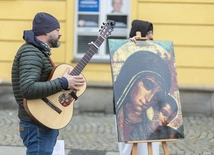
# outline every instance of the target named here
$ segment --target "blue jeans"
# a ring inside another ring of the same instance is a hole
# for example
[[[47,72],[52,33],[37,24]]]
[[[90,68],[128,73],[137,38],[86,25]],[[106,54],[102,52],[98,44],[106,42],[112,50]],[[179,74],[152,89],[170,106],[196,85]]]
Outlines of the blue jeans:
[[[20,121],[19,125],[20,127],[20,136],[22,139],[24,144],[27,148],[26,155],[52,155],[53,150],[56,143],[57,137],[59,133],[59,131],[54,129],[52,129],[42,126],[30,123],[31,122]]]

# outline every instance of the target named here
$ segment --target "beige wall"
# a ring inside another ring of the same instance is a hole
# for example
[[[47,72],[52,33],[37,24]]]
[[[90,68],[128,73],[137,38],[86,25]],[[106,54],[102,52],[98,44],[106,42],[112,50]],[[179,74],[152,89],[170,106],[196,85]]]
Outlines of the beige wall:
[[[156,40],[169,40],[173,41],[176,59],[176,63],[178,76],[178,81],[180,85],[208,86],[214,86],[214,55],[214,20],[213,16],[214,12],[214,1],[210,0],[133,0],[132,10],[137,10],[132,12],[131,19],[144,19],[153,22],[154,26],[154,36]]]
[[[154,34],[155,40],[169,40],[174,42],[174,46],[178,76],[178,81],[180,85],[195,86],[214,86],[214,58],[213,54],[214,50],[214,20],[213,16],[214,12],[214,0],[131,0],[131,19],[140,19],[152,21],[154,25]],[[0,79],[6,80],[10,80],[11,66],[16,51],[23,42],[22,38],[23,30],[31,29],[31,23],[34,16],[37,12],[42,11],[49,12],[59,19],[61,26],[61,32],[63,35],[61,39],[62,45],[59,49],[52,49],[53,60],[58,64],[61,63],[69,63],[73,60],[74,38],[74,24],[73,24],[75,12],[74,11],[74,0],[0,0],[0,45],[1,49],[0,66]],[[83,73],[88,82],[104,82],[111,83],[111,75],[110,64],[89,63],[84,70]],[[72,65],[76,65],[73,62]]]
[[[61,24],[61,29],[62,33],[65,33],[65,29],[66,13],[65,11],[66,1],[52,1],[54,2],[46,1],[16,0],[0,0],[0,45],[1,49],[0,66],[0,79],[6,80],[10,79],[11,67],[14,56],[17,50],[23,42],[24,42],[22,38],[23,34],[23,30],[27,30],[31,29],[32,20],[35,14],[40,11],[44,11],[48,12],[52,14],[58,18]],[[53,51],[54,55],[53,59],[57,58],[57,62],[64,62],[64,58],[66,53],[65,50],[65,44],[66,36],[62,36],[61,41],[63,46],[59,49],[54,49]],[[62,11],[57,11],[52,8],[57,8],[57,10],[64,10]]]

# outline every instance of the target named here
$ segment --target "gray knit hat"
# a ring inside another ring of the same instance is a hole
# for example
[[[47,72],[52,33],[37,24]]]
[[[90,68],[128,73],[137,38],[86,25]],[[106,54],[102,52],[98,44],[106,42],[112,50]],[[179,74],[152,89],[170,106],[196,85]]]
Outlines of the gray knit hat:
[[[32,30],[36,36],[38,36],[52,31],[56,29],[60,28],[60,25],[57,19],[53,16],[49,14],[44,12],[39,12],[41,13],[37,13],[34,18],[33,22],[33,26]]]

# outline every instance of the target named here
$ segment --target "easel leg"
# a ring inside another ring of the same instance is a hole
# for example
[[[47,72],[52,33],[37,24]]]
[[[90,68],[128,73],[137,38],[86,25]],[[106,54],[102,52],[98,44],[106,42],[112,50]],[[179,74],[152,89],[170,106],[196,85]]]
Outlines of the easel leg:
[[[152,149],[152,143],[151,142],[147,142],[148,150],[148,155],[152,155],[153,154]]]
[[[131,155],[137,155],[137,143],[133,143],[132,152],[131,150]]]
[[[163,152],[164,150],[164,155],[169,155],[169,154],[168,150],[167,145],[165,140],[163,143],[162,141]]]

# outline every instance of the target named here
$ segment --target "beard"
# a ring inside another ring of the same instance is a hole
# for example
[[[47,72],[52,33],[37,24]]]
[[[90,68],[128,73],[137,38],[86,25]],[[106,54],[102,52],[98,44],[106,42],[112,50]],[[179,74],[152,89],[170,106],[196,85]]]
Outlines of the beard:
[[[58,38],[56,39],[55,39],[52,37],[50,37],[48,41],[49,45],[51,45],[52,48],[56,48],[60,47],[60,43]]]
[[[53,39],[49,41],[50,44],[52,48],[56,48],[60,47],[60,43],[58,39],[56,40]]]

